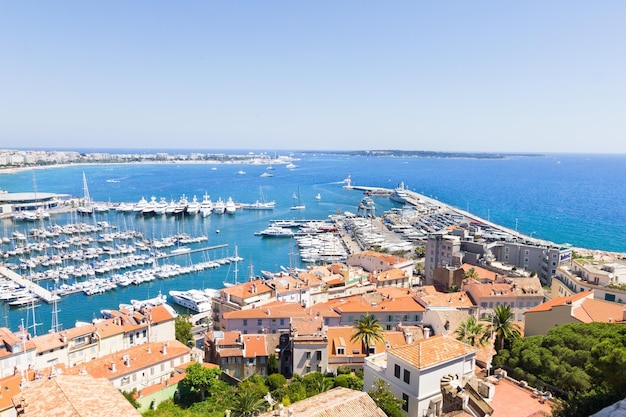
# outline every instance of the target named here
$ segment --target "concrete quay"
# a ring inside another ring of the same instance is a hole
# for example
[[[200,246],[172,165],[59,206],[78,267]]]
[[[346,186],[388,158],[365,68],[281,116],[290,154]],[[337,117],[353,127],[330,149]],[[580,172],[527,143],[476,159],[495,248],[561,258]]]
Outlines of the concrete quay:
[[[37,284],[33,282],[23,278],[18,274],[11,270],[3,266],[0,266],[0,275],[5,277],[15,282],[19,285],[27,289],[39,298],[46,302],[46,303],[50,303],[56,300],[60,300],[59,296],[45,289]]]

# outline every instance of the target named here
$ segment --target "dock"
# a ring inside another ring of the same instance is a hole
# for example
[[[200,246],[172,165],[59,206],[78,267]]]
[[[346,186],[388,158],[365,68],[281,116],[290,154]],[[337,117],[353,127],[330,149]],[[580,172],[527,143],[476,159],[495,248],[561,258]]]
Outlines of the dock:
[[[194,249],[190,249],[182,252],[172,253],[166,253],[156,256],[155,257],[156,260],[173,257],[194,253],[212,250],[223,248],[229,246],[229,244],[222,244],[218,245]]]
[[[0,266],[0,275],[1,275],[13,281],[19,285],[25,288],[29,289],[29,291],[47,303],[50,303],[56,300],[60,300],[59,296],[47,290],[35,283],[29,280],[25,279],[21,276],[13,271],[3,266]]]

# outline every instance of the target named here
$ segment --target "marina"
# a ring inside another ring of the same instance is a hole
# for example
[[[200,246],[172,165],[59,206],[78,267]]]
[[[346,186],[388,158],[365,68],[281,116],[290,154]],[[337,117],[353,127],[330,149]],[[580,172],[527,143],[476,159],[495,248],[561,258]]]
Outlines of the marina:
[[[543,218],[551,203],[544,198],[534,218],[529,204],[534,200],[519,200],[519,192],[508,194],[505,186],[495,199],[487,193],[470,196],[452,174],[452,167],[475,173],[472,167],[493,167],[503,181],[532,161],[539,170],[550,173],[550,159],[482,161],[478,160],[376,159],[377,170],[365,170],[364,159],[337,158],[329,160],[308,156],[297,161],[298,169],[289,169],[284,165],[273,165],[273,177],[260,178],[268,164],[245,165],[246,175],[235,175],[240,165],[152,165],[80,166],[37,171],[38,194],[47,198],[46,215],[31,221],[14,220],[10,214],[0,219],[2,261],[5,268],[59,296],[59,321],[67,327],[77,320],[88,321],[98,317],[100,311],[137,300],[154,298],[159,292],[220,289],[225,281],[232,282],[233,264],[216,262],[231,256],[235,245],[244,260],[239,262],[268,273],[326,262],[342,262],[346,254],[373,247],[391,251],[409,251],[430,235],[466,220],[480,222],[484,231],[504,239],[525,235],[537,240],[586,227],[587,218],[559,222],[559,228],[551,232],[534,220]],[[156,204],[167,202],[166,212],[175,209],[184,194],[190,202],[195,194],[202,205],[232,198],[237,214],[218,216],[212,208],[209,214],[157,214],[145,215],[134,210],[136,204],[148,204],[154,195]],[[11,190],[32,189],[33,173],[27,170],[1,176],[3,188]],[[84,198],[83,171],[87,180],[90,197],[98,195],[102,200],[91,203],[107,208],[88,215],[78,215],[76,209]],[[6,327],[16,328],[22,320],[28,321],[27,309],[4,302]],[[287,228],[294,234],[285,238],[263,238],[255,234],[271,226]],[[41,302],[34,313],[45,329],[51,322],[52,304]],[[244,209],[243,202],[261,202],[260,186],[263,195],[276,204],[271,210]],[[391,200],[388,195],[403,181],[408,199],[404,204]],[[303,210],[292,210],[294,189],[299,190],[303,201],[313,201]],[[424,180],[434,170],[442,176],[434,185]],[[601,243],[620,245],[606,231]],[[188,310],[168,298],[168,303],[182,313]],[[89,296],[77,283],[96,289]],[[588,238],[594,234],[571,233],[574,238]],[[563,216],[564,206],[555,203],[555,209]],[[457,209],[442,203],[440,199],[456,203]],[[485,183],[486,179],[473,177],[472,181]],[[589,229],[601,234],[595,223]],[[584,166],[584,160],[576,159],[577,166]],[[620,230],[618,225],[611,227],[610,233]],[[514,211],[521,204],[524,211]],[[65,196],[55,202],[54,196]],[[574,241],[569,236],[561,241]],[[406,184],[419,187],[409,189]]]

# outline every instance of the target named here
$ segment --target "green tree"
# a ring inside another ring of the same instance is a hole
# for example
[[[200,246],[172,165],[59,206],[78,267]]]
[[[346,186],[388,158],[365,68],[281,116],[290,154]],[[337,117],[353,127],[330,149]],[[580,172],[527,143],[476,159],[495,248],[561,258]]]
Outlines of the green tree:
[[[187,367],[185,378],[182,380],[182,384],[188,387],[193,391],[200,393],[201,400],[204,402],[207,391],[209,391],[216,385],[219,380],[220,370],[217,368],[207,368],[199,363],[195,363]]]
[[[194,339],[191,333],[192,325],[189,321],[189,315],[180,315],[175,318],[175,336],[178,341],[186,345],[187,345]]]
[[[334,378],[334,388],[339,386],[359,391],[363,390],[364,381],[356,376],[347,374],[342,374]]]
[[[278,361],[276,356],[277,355],[273,353],[269,355],[268,360],[268,374],[272,374],[279,373],[279,368]]]
[[[496,351],[502,350],[505,346],[509,346],[513,341],[521,337],[520,329],[518,325],[513,322],[513,313],[509,305],[497,305],[494,309],[489,318],[492,324],[495,337],[495,345]]]
[[[135,397],[137,393],[137,389],[136,388],[129,392],[125,391],[121,391],[125,398],[137,409],[141,406]]]
[[[367,356],[369,353],[369,347],[371,346],[376,342],[384,342],[384,332],[382,327],[379,323],[377,318],[375,318],[371,313],[366,313],[353,323],[353,334],[350,341],[360,341],[364,347]]]
[[[263,411],[267,406],[267,402],[259,392],[258,390],[254,389],[252,385],[245,385],[239,384],[239,387],[235,396],[232,410],[235,417],[246,417],[254,415],[256,413]]]
[[[333,385],[333,381],[326,378],[319,372],[312,372],[307,374],[303,378],[303,383],[305,387],[307,397],[309,397],[329,390]]]
[[[458,340],[476,347],[484,346],[488,340],[489,335],[488,330],[473,317],[470,317],[462,322],[455,331],[456,339]]]
[[[402,412],[403,401],[394,396],[389,389],[389,384],[378,378],[376,378],[373,387],[368,392],[369,395],[383,412],[389,417],[405,417],[403,410]]]
[[[265,383],[269,390],[271,391],[275,391],[280,388],[284,387],[286,383],[286,379],[283,375],[278,373],[275,373],[270,375],[266,378]]]

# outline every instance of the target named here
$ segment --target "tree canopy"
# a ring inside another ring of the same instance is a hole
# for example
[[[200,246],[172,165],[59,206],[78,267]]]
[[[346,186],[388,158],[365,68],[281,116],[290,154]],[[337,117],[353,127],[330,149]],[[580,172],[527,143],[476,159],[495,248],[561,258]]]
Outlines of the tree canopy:
[[[520,338],[521,334],[519,326],[513,322],[513,313],[509,305],[497,305],[494,309],[492,314],[490,314],[489,319],[492,324],[495,337],[495,347],[497,351],[509,346],[514,341]]]
[[[549,384],[569,393],[568,400],[561,405],[556,416],[588,415],[589,407],[599,409],[614,402],[614,398],[622,398],[626,387],[626,374],[619,371],[626,368],[626,327],[617,324],[601,323],[593,323],[585,324],[578,323],[558,326],[552,329],[544,336],[533,336],[515,340],[510,348],[499,351],[494,360],[494,366],[503,366],[513,370],[516,378],[527,380],[532,385]]]

